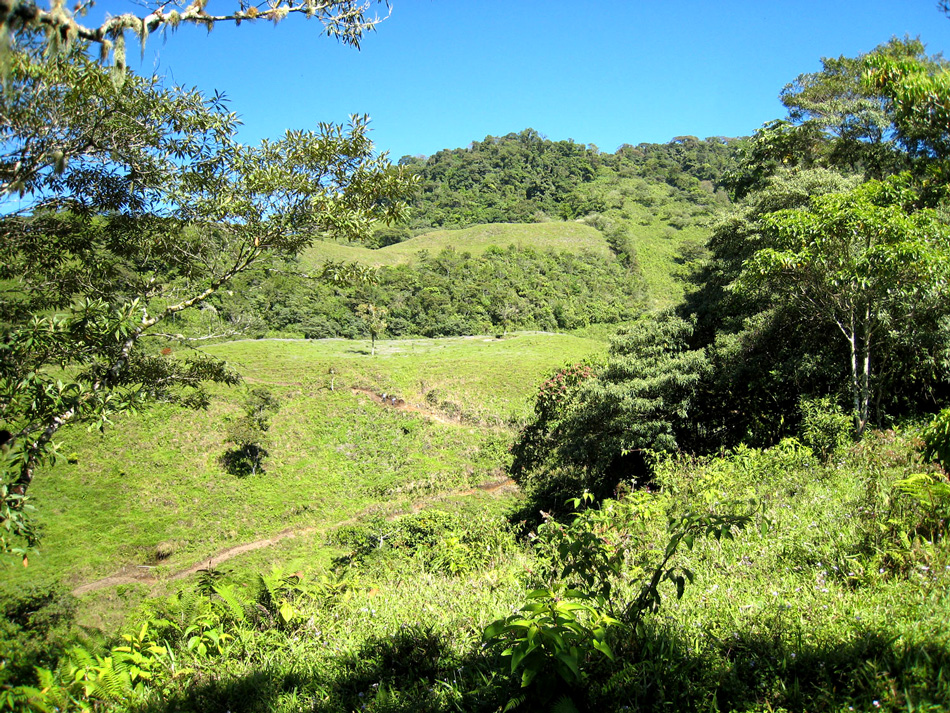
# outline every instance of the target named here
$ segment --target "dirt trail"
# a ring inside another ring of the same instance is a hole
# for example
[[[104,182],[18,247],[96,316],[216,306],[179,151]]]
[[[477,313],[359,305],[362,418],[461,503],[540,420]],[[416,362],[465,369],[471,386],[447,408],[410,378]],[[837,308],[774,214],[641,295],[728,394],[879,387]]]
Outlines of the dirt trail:
[[[208,558],[159,578],[153,575],[154,567],[142,565],[128,565],[112,575],[83,584],[73,589],[71,593],[76,596],[123,584],[145,584],[153,587],[165,582],[182,580],[204,569],[214,568],[240,555],[277,544],[281,541],[322,531],[329,531],[357,523],[361,516],[368,514],[375,508],[368,508],[358,515],[336,523],[298,528],[290,528],[269,537],[223,549]],[[509,477],[501,477],[481,484],[473,488],[437,493],[412,503],[406,510],[391,513],[389,520],[410,512],[415,513],[451,495],[469,496],[480,492],[498,495],[516,491],[518,486]]]
[[[429,420],[448,425],[462,425],[462,420],[457,417],[453,417],[419,406],[407,403],[404,399],[388,394],[379,394],[368,388],[352,387],[351,390],[354,394],[368,396],[371,400],[385,407],[417,414]]]
[[[356,523],[367,511],[332,525],[312,526],[296,529],[290,528],[269,537],[223,549],[210,557],[160,578],[153,574],[154,567],[143,565],[128,565],[112,575],[78,586],[71,591],[75,597],[105,588],[127,584],[143,584],[155,587],[163,582],[182,580],[203,569],[214,568],[240,555],[276,544],[284,540],[313,533],[322,530],[330,530]],[[500,495],[517,490],[517,485],[508,476],[487,481],[473,488],[449,491],[432,495],[412,503],[406,512],[417,512],[432,504],[449,496],[469,496],[480,492]],[[463,425],[460,419],[447,416],[432,410],[406,403],[403,399],[387,394],[379,394],[367,388],[352,387],[351,391],[357,395],[367,396],[376,403],[385,407],[417,414],[430,420],[449,425]],[[393,513],[393,518],[405,513]]]

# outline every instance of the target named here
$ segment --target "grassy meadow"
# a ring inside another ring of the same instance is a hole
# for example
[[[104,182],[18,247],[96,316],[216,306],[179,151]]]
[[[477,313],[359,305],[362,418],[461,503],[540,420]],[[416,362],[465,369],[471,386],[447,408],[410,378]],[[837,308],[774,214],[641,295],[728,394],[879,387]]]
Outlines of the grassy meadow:
[[[603,236],[592,227],[576,222],[546,222],[542,223],[480,225],[457,230],[441,230],[428,232],[405,241],[377,249],[317,241],[303,253],[301,259],[304,264],[318,265],[328,260],[352,262],[377,267],[411,262],[415,255],[424,250],[434,255],[447,247],[476,256],[491,247],[505,248],[511,245],[539,250],[565,251],[575,253],[588,251],[605,256],[610,255],[610,250]]]
[[[329,527],[372,512],[395,513],[411,509],[420,500],[473,489],[481,483],[498,479],[512,430],[530,411],[533,386],[550,370],[601,351],[604,343],[565,335],[525,334],[499,339],[488,337],[377,342],[377,355],[371,358],[369,344],[345,340],[299,341],[266,340],[233,342],[207,347],[207,351],[228,361],[244,376],[248,386],[266,386],[278,396],[282,406],[272,419],[270,454],[257,477],[239,478],[225,473],[219,461],[226,448],[225,420],[239,411],[241,389],[219,389],[209,409],[196,412],[166,405],[122,420],[101,434],[75,429],[65,433],[58,464],[38,474],[32,494],[43,531],[43,545],[26,570],[8,570],[8,584],[55,578],[73,588],[120,571],[160,579],[199,563],[225,549],[290,531],[307,531],[279,546],[301,545],[321,562],[319,541]],[[395,394],[416,411],[384,408],[371,394]],[[261,551],[248,557],[274,557]]]

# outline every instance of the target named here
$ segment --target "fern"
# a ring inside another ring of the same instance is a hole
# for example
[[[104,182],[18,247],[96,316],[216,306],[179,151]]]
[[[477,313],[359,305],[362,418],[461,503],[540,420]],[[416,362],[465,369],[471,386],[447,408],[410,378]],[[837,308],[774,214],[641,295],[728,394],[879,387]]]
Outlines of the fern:
[[[509,713],[520,706],[525,702],[527,698],[527,694],[522,694],[522,695],[513,697],[507,702],[503,710],[503,713]]]
[[[551,709],[552,713],[580,713],[579,710],[574,703],[571,698],[565,695],[555,702]]]
[[[241,598],[232,585],[220,584],[214,587],[214,591],[226,607],[226,614],[229,614],[234,621],[240,623],[244,623],[247,618],[246,609],[250,605]]]
[[[129,697],[133,691],[128,664],[124,661],[108,656],[106,657],[98,658],[99,664],[96,668],[97,677],[94,681],[94,688],[88,697],[117,702]]]

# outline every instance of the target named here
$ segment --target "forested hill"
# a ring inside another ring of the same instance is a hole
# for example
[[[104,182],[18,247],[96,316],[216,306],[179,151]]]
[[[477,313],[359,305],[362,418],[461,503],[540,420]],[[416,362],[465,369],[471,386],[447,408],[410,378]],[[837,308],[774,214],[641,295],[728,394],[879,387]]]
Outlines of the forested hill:
[[[723,186],[735,164],[740,142],[734,139],[679,137],[666,144],[624,145],[612,154],[572,141],[549,141],[530,129],[500,137],[489,137],[465,149],[443,150],[428,158],[403,157],[399,163],[418,174],[419,184],[409,222],[378,229],[367,241],[348,244],[317,241],[301,255],[301,262],[270,273],[250,273],[235,279],[235,290],[207,301],[220,320],[250,336],[360,337],[366,334],[365,320],[358,315],[361,304],[384,310],[387,336],[444,336],[523,329],[560,330],[631,320],[644,310],[674,304],[681,296],[688,263],[703,254],[714,216],[731,202]],[[376,269],[374,284],[320,283],[293,277],[291,273],[319,274],[325,262],[358,264]]]
[[[548,221],[582,221],[602,232],[615,254],[629,265],[636,266],[644,281],[647,305],[657,307],[673,303],[682,295],[682,285],[675,276],[683,262],[701,253],[713,216],[730,202],[724,183],[735,164],[741,140],[718,137],[700,139],[690,136],[676,138],[665,144],[622,145],[613,153],[602,152],[595,146],[566,141],[550,141],[531,129],[474,142],[466,149],[441,150],[429,158],[404,156],[399,163],[414,170],[421,180],[408,225],[379,230],[371,243],[381,247],[431,230],[497,223],[530,223]],[[463,242],[455,247],[467,249]]]
[[[622,145],[614,154],[601,152],[596,146],[545,139],[533,128],[501,137],[489,136],[465,149],[443,150],[428,158],[405,156],[399,162],[416,170],[423,182],[415,203],[411,226],[416,229],[464,226],[483,223],[534,222],[553,219],[568,220],[623,207],[626,197],[652,208],[655,204],[643,184],[661,184],[668,189],[653,195],[654,200],[664,198],[670,203],[683,202],[704,209],[724,199],[713,194],[721,178],[733,166],[737,141],[718,137],[701,140],[691,136],[679,137],[666,144]]]

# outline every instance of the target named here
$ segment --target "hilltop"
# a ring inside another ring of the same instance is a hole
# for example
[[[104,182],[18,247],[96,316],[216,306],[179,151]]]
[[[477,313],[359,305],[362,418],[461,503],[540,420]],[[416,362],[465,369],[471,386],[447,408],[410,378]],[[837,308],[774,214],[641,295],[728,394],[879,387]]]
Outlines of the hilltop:
[[[586,252],[605,258],[612,256],[610,248],[602,233],[590,226],[575,222],[559,222],[479,225],[453,230],[436,230],[424,233],[397,243],[374,249],[358,245],[347,245],[317,240],[301,255],[301,263],[306,269],[318,266],[329,260],[336,261],[353,262],[372,267],[392,266],[414,262],[424,250],[433,255],[448,249],[481,257],[489,247],[506,248],[511,246],[539,251],[566,252],[579,255]]]

